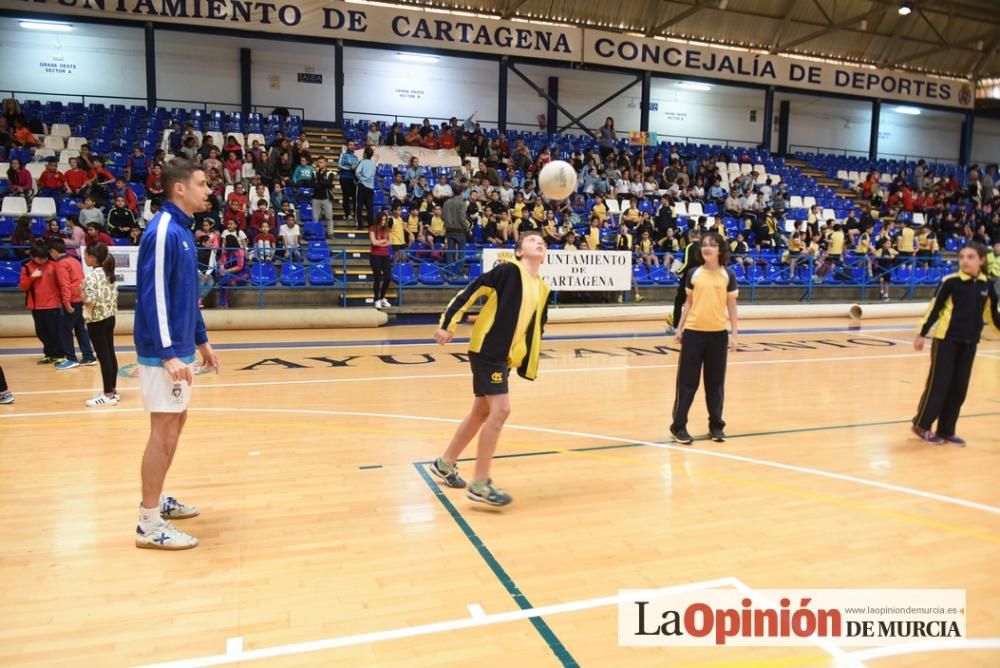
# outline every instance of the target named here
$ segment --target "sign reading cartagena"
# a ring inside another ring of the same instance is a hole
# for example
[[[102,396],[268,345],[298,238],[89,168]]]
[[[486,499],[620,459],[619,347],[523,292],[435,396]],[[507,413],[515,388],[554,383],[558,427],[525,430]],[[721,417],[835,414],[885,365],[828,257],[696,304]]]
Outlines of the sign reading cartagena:
[[[66,15],[101,15],[119,20],[153,21],[317,37],[332,37],[394,48],[411,46],[618,67],[679,75],[861,96],[922,104],[971,108],[974,100],[971,83],[964,80],[858,66],[829,63],[785,56],[639,37],[593,29],[490,18],[331,0],[258,1],[252,0],[21,0],[22,6],[40,12]]]

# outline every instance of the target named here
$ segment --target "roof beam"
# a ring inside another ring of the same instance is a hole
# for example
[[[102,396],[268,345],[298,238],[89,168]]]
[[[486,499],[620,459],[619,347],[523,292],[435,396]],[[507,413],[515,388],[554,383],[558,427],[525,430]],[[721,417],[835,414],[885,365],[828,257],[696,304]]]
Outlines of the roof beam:
[[[828,25],[833,25],[834,21],[833,20],[822,5],[819,0],[813,0],[814,4],[823,16],[826,21]]]
[[[863,20],[885,13],[889,8],[883,5],[879,5],[864,13],[856,15],[808,34],[804,36],[778,46],[779,50],[786,50],[814,40],[847,27],[851,26]]]
[[[1000,29],[998,29],[990,43],[986,45],[982,53],[973,66],[971,72],[973,79],[977,80],[980,74],[993,56],[1000,44]]]
[[[769,44],[769,50],[773,53],[777,50],[777,46],[791,21],[792,14],[798,0],[788,0],[780,22],[775,29]]]
[[[679,14],[651,28],[647,34],[649,36],[653,36],[662,32],[666,29],[684,20],[706,8],[709,3],[716,0],[695,0],[694,4],[688,9],[683,11]]]
[[[931,29],[943,45],[950,45],[950,43],[927,16],[922,8],[915,9],[917,13]]]
[[[897,21],[895,26],[891,34],[888,38],[876,61],[879,67],[885,67],[887,63],[887,57],[894,47],[898,47],[899,39],[905,28],[910,27],[912,32],[912,22],[908,20],[908,16],[901,16]],[[914,1],[913,8],[919,12],[919,8]]]
[[[893,65],[899,65],[913,61],[937,53],[942,53],[942,45],[937,45],[906,55],[893,57]],[[989,39],[995,35],[995,30],[988,31],[962,40],[970,44],[974,44],[981,40]],[[982,54],[979,50],[968,48],[961,48],[955,45],[949,44],[944,45],[946,49],[963,50],[975,50],[977,54]]]
[[[659,18],[661,11],[661,4],[662,0],[648,0],[648,2],[643,20],[641,24],[646,31],[647,29],[647,36],[651,36],[652,27],[655,26]]]
[[[506,9],[503,11],[502,18],[507,19],[511,18],[514,14],[515,11],[525,4],[528,0],[509,0]]]

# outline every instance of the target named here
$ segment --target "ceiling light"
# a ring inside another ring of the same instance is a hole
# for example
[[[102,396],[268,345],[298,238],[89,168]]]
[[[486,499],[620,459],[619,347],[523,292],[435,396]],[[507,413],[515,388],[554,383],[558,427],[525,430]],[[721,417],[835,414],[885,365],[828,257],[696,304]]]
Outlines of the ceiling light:
[[[68,32],[72,30],[71,24],[63,22],[47,21],[24,20],[19,22],[20,27],[27,30],[61,32]]]
[[[903,16],[909,15],[912,11],[912,7],[910,2],[903,2],[898,9],[898,13]]]
[[[682,82],[677,84],[678,87],[688,90],[705,92],[711,90],[711,86],[707,84],[694,82]]]
[[[916,116],[921,114],[921,110],[918,108],[910,106],[897,106],[893,109],[896,113],[908,115],[912,115]]]
[[[430,63],[434,63],[438,62],[439,58],[435,56],[424,55],[422,54],[398,53],[395,56],[401,60],[411,62]]]

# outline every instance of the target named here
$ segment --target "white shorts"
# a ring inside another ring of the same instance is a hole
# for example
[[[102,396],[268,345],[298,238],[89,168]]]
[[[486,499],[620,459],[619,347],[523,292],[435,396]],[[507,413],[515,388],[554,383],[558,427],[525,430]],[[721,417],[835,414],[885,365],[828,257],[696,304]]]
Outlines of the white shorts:
[[[161,366],[151,366],[139,364],[139,382],[145,410],[151,413],[180,413],[186,411],[191,399],[192,385],[184,381],[177,382],[173,380],[168,372]],[[193,374],[193,365],[189,365],[192,369]]]

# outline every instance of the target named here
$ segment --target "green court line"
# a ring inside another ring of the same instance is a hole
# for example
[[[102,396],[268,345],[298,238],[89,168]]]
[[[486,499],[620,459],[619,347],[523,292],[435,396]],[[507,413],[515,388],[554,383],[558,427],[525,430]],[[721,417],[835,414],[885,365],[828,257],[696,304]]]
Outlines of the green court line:
[[[527,610],[534,609],[532,605],[462,515],[446,496],[421,463],[414,463],[415,468],[455,522],[475,548],[497,578],[521,609]],[[559,639],[541,617],[529,617],[530,622],[565,668],[579,668],[579,665]]]
[[[365,465],[359,466],[359,470],[364,470],[381,469],[382,465],[378,464],[374,464],[376,465]]]
[[[765,436],[769,436],[859,428],[911,423],[910,419],[893,420],[789,429],[726,435],[728,440]],[[563,450],[548,450],[495,455],[494,459],[516,458],[560,454],[567,452],[582,452],[642,447],[649,447],[649,443],[628,443],[624,444],[571,448]],[[967,419],[1000,416],[1000,412],[987,412],[963,415],[959,419]],[[672,440],[652,441],[657,445],[669,445],[673,444]],[[466,462],[475,461],[475,457],[464,457],[457,461]],[[414,462],[414,465],[429,465],[433,460]],[[694,438],[696,442],[709,440],[707,436]]]

